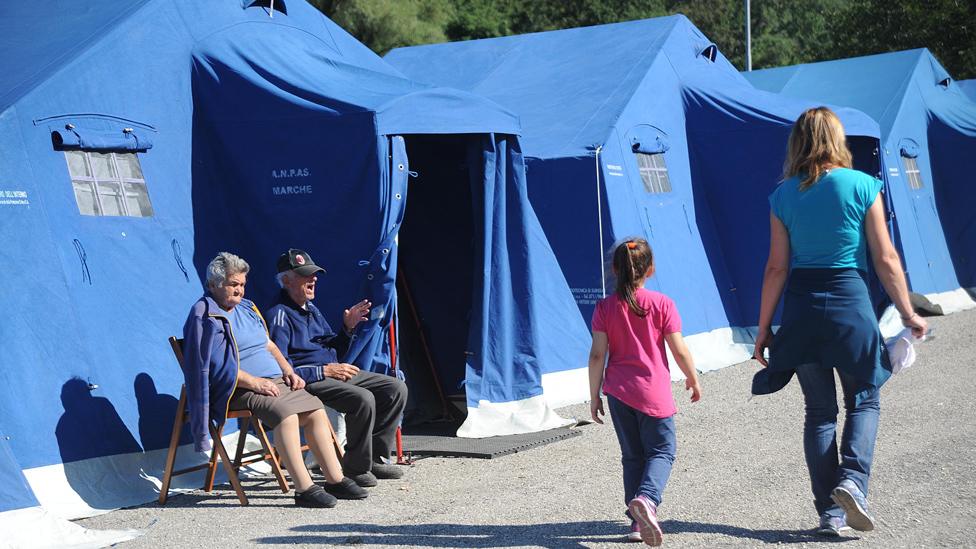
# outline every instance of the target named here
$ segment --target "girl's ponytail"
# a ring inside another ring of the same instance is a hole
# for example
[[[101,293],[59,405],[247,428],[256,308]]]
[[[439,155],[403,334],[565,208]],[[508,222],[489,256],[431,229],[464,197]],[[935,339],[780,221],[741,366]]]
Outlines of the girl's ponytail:
[[[637,303],[635,292],[638,284],[653,264],[653,253],[646,240],[639,238],[631,238],[623,242],[615,249],[613,257],[613,267],[616,274],[616,294],[627,303],[629,309],[635,314],[644,318],[649,312]]]

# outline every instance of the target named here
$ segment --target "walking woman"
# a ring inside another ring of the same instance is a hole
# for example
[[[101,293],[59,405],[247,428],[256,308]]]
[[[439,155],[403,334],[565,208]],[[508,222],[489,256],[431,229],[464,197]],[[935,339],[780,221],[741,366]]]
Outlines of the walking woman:
[[[764,394],[780,390],[796,373],[805,399],[804,448],[816,509],[821,519],[816,533],[833,537],[849,527],[862,531],[874,530],[875,524],[866,499],[880,412],[880,388],[890,375],[890,365],[869,296],[866,280],[868,249],[877,275],[901,316],[903,324],[919,337],[927,331],[927,323],[912,310],[900,259],[888,235],[879,180],[853,169],[842,126],[835,114],[824,106],[805,111],[794,124],[789,139],[783,181],[769,197],[771,234],[770,250],[762,287],[759,329],[753,357],[765,367],[753,379],[753,394]],[[846,418],[839,453],[835,436],[838,410],[834,371],[841,384]],[[771,329],[774,313],[785,287],[786,292],[780,330],[774,335]],[[769,348],[768,364],[763,354]]]

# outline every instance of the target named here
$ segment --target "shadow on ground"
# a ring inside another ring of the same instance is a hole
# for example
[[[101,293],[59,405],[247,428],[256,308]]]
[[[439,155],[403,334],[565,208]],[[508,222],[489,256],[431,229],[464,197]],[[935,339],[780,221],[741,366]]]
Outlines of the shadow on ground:
[[[730,525],[672,520],[661,521],[661,526],[666,535],[680,533],[721,535],[733,538],[750,539],[766,543],[775,544],[826,542],[842,543],[857,540],[857,537],[845,536],[834,538],[827,538],[816,535],[812,530],[790,530],[750,529]]]
[[[384,546],[407,545],[434,547],[506,547],[532,545],[555,549],[584,548],[583,543],[622,541],[626,528],[622,523],[602,521],[525,525],[472,525],[450,524],[398,525],[387,526],[368,524],[331,524],[309,525],[293,528],[294,535],[261,537],[252,541],[263,544],[281,544],[308,543],[334,545],[367,545]]]
[[[294,544],[357,545],[392,546],[400,545],[438,547],[509,547],[530,545],[552,549],[585,548],[587,544],[619,542],[628,545],[624,540],[626,525],[620,522],[604,521],[519,525],[473,525],[451,524],[399,525],[386,526],[371,524],[331,524],[309,525],[292,528],[293,534],[258,538],[252,541],[261,544]],[[696,523],[670,520],[661,523],[665,534],[712,534],[773,544],[855,541],[856,537],[825,538],[817,536],[809,530],[756,530],[720,524]]]

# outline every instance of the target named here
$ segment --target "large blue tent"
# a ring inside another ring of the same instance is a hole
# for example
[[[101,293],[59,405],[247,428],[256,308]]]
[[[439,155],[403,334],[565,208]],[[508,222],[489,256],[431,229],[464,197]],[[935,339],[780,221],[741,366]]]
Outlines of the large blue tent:
[[[958,81],[957,83],[960,89],[972,100],[976,103],[976,79],[969,79],[967,80]]]
[[[374,302],[372,318],[359,328],[347,360],[382,372],[392,366],[391,345],[398,341],[396,275],[409,274],[416,329],[425,332],[431,362],[442,384],[463,395],[467,416],[461,434],[476,436],[529,431],[565,424],[546,403],[540,376],[549,363],[584,363],[588,334],[526,195],[517,117],[496,104],[468,93],[411,82],[302,0],[232,0],[94,0],[83,2],[42,1],[4,4],[0,11],[0,44],[9,54],[0,64],[0,213],[1,307],[14,313],[1,326],[6,351],[0,362],[0,479],[0,515],[38,507],[59,517],[72,518],[154,499],[182,378],[165,338],[179,333],[190,305],[202,292],[201,269],[220,250],[234,251],[252,263],[247,295],[265,307],[276,290],[273,264],[287,247],[303,247],[329,270],[320,280],[318,306],[335,322],[344,307],[365,296]]]
[[[963,288],[976,288],[976,196],[969,185],[976,172],[976,104],[969,100],[934,56],[926,48],[756,71],[746,74],[750,81],[758,87],[787,96],[834,103],[860,109],[874,118],[881,127],[883,143],[882,161],[893,207],[896,240],[902,252],[912,292],[923,298],[917,304],[945,313],[976,305]]]
[[[779,179],[791,122],[812,102],[791,100],[752,88],[716,47],[685,16],[676,16],[491,39],[393,49],[385,58],[407,75],[420,81],[468,90],[498,102],[521,117],[524,153],[528,158],[529,194],[585,319],[589,320],[595,302],[613,289],[608,260],[614,242],[631,235],[647,237],[655,251],[656,273],[648,285],[675,298],[683,319],[683,329],[700,369],[711,369],[747,359],[752,339],[746,330],[757,322],[760,287],[768,240],[768,205],[765,199]],[[878,125],[854,109],[839,109],[860,159],[870,166],[878,135]],[[579,381],[586,373],[567,364],[543,377],[549,398],[586,399]]]

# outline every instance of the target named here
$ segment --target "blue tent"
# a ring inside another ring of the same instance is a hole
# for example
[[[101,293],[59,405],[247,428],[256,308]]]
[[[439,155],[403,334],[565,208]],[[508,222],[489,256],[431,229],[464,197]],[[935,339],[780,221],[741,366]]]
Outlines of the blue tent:
[[[958,81],[957,83],[960,89],[972,100],[976,103],[976,79],[971,79],[967,80]]]
[[[765,198],[778,181],[790,125],[810,102],[791,100],[753,89],[717,49],[686,17],[677,16],[500,38],[395,49],[385,58],[407,75],[420,81],[468,90],[498,102],[521,117],[525,154],[528,158],[529,195],[587,322],[596,301],[613,289],[608,261],[614,242],[631,235],[646,236],[655,251],[657,272],[648,285],[673,297],[683,317],[683,328],[700,369],[711,369],[747,359],[752,338],[743,328],[755,326],[768,240],[768,205]],[[839,110],[861,159],[870,164],[878,133],[877,124],[853,109]],[[547,386],[563,385],[557,394],[586,399],[571,375],[586,376],[580,369],[569,375],[567,364],[543,377]]]
[[[273,276],[276,256],[290,245],[308,250],[329,272],[320,279],[318,305],[336,323],[343,307],[365,296],[374,302],[373,317],[359,329],[347,360],[382,371],[389,367],[398,324],[397,274],[409,275],[412,304],[442,386],[463,395],[468,415],[461,434],[476,436],[536,430],[566,423],[546,404],[540,378],[548,363],[585,363],[587,335],[568,287],[527,199],[517,117],[492,102],[468,93],[411,82],[302,0],[274,0],[274,10],[256,0],[102,0],[82,2],[45,1],[5,4],[0,10],[0,44],[7,53],[0,74],[0,216],[2,291],[0,306],[16,313],[2,323],[5,352],[1,363],[0,436],[1,477],[25,477],[30,490],[0,489],[0,512],[39,504],[58,516],[72,518],[154,499],[182,377],[165,339],[179,333],[190,305],[202,294],[201,269],[220,250],[234,251],[252,263],[248,295],[264,307],[277,290]]]
[[[972,221],[976,207],[976,196],[968,184],[976,170],[976,105],[966,97],[942,66],[926,48],[862,57],[754,71],[746,76],[755,86],[787,96],[829,102],[860,109],[876,120],[881,127],[884,153],[882,157],[893,206],[897,242],[902,252],[912,291],[925,297],[919,304],[929,306],[933,311],[946,313],[976,305],[962,288],[976,288],[976,224]]]

